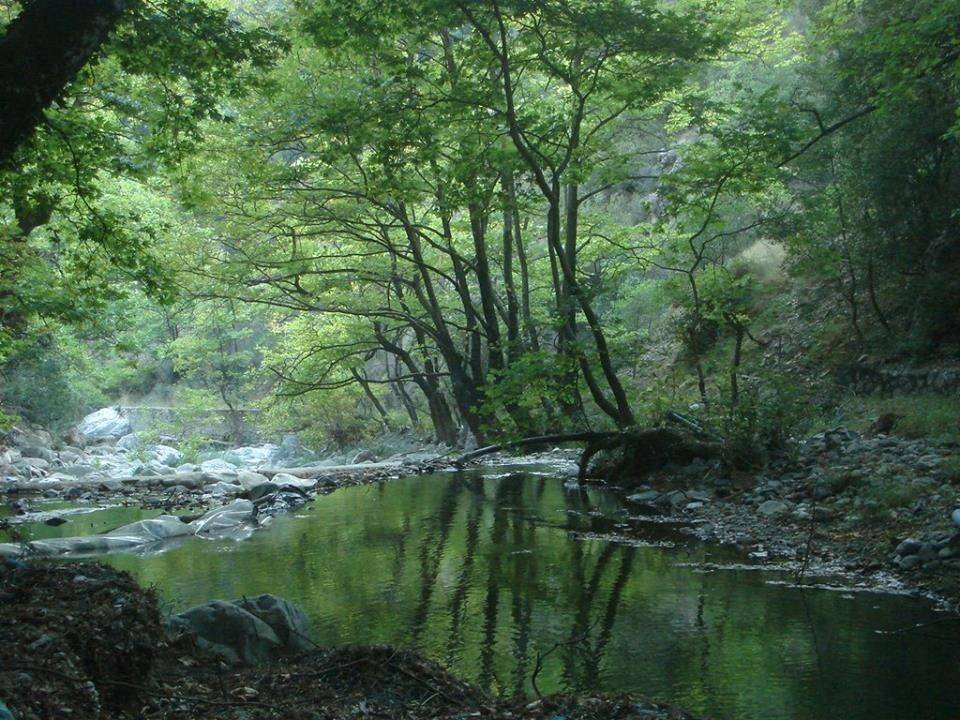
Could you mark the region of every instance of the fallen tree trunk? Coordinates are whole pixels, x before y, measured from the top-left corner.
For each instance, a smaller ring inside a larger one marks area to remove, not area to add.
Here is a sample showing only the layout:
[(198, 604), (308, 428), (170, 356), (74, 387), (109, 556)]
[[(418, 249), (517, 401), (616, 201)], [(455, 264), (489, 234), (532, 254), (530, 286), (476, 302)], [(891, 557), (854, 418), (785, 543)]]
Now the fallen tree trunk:
[(530, 437), (514, 441), (487, 446), (467, 453), (454, 460), (453, 464), (458, 467), (484, 456), (505, 450), (541, 444), (552, 444), (572, 442), (594, 442), (610, 438), (620, 437), (624, 434), (618, 430), (609, 432), (593, 432), (561, 433)]
[[(719, 441), (698, 439), (693, 433), (664, 427), (657, 427), (644, 430), (628, 431), (558, 433), (532, 437), (484, 447), (465, 454), (454, 460), (452, 464), (462, 468), (466, 463), (496, 452), (536, 445), (575, 442), (587, 442), (579, 461), (578, 481), (583, 482), (589, 474), (598, 479), (615, 479), (619, 481), (637, 478), (640, 474), (660, 468), (670, 462), (686, 463), (698, 457), (711, 458), (720, 456), (722, 445)], [(589, 463), (595, 456), (604, 451), (614, 451), (619, 454), (591, 472)]]

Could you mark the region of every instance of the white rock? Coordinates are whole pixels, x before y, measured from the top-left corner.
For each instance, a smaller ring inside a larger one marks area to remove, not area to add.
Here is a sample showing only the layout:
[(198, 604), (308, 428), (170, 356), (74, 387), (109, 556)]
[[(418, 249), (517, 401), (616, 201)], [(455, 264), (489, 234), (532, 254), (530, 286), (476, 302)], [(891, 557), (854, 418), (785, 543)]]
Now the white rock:
[(117, 449), (130, 451), (135, 450), (140, 446), (140, 441), (138, 436), (134, 433), (130, 433), (121, 437), (116, 444)]
[(172, 468), (177, 466), (182, 463), (183, 457), (182, 453), (173, 447), (158, 444), (151, 448), (151, 452), (155, 460), (161, 464)]
[(270, 481), (279, 487), (292, 487), (303, 490), (309, 490), (316, 486), (318, 479), (306, 479), (297, 477), (287, 473), (276, 473)]
[(219, 481), (205, 487), (204, 490), (209, 495), (220, 497), (232, 497), (238, 495), (244, 491), (242, 486), (223, 481)]
[(118, 409), (113, 407), (107, 407), (99, 410), (84, 417), (77, 429), (81, 436), (89, 440), (113, 440), (118, 439), (132, 432), (132, 427), (128, 419), (122, 415)]
[(261, 474), (247, 470), (240, 470), (237, 474), (237, 481), (242, 487), (244, 491), (249, 491), (256, 487), (257, 487), (269, 482), (268, 478)]
[(248, 446), (236, 448), (229, 450), (224, 453), (224, 460), (240, 467), (258, 467), (268, 463), (271, 457), (278, 449), (276, 445), (270, 444), (256, 446)]
[(229, 462), (216, 458), (200, 463), (200, 471), (208, 473), (223, 473), (236, 475), (237, 471), (237, 467)]

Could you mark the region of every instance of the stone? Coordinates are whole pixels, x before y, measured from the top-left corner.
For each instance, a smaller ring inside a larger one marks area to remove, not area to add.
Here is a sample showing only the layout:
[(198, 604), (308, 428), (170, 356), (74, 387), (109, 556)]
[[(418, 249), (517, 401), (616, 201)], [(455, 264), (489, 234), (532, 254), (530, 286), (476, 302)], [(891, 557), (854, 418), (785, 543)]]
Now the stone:
[(252, 598), (244, 598), (234, 601), (235, 604), (268, 624), (276, 634), (287, 651), (298, 653), (312, 651), (317, 646), (309, 639), (309, 619), (302, 609), (295, 604), (271, 594), (262, 594)]
[(960, 526), (960, 508), (957, 508), (952, 512), (951, 517), (952, 521), (956, 526)]
[(171, 618), (168, 622), (169, 628), (195, 635), (198, 646), (216, 654), (229, 663), (237, 665), (255, 665), (270, 662), (280, 656), (283, 644), (267, 623), (232, 603), (220, 600), (215, 600), (202, 605), (194, 607)]
[(124, 417), (118, 408), (108, 407), (89, 414), (83, 418), (77, 428), (79, 435), (88, 440), (116, 440), (132, 432), (132, 427), (128, 419)]
[(271, 454), (269, 460), (271, 464), (277, 467), (292, 467), (313, 457), (313, 453), (303, 445), (295, 434), (286, 434), (280, 444)]
[(277, 492), (280, 488), (272, 482), (268, 481), (257, 485), (248, 490), (246, 494), (248, 499), (254, 501), (260, 500), (262, 498)]
[(286, 473), (277, 473), (272, 476), (271, 482), (279, 487), (292, 487), (303, 491), (312, 490), (317, 484), (317, 479), (308, 479), (302, 478)]
[(190, 609), (170, 619), (168, 627), (195, 635), (199, 645), (217, 654), (228, 662), (235, 664), (254, 665), (274, 661), (286, 655), (302, 653), (314, 647), (308, 636), (309, 627), (306, 615), (298, 606), (275, 596), (266, 594), (255, 597), (232, 601), (215, 600)]
[(817, 501), (823, 501), (829, 498), (833, 493), (829, 485), (825, 484), (817, 484), (813, 489), (812, 494), (812, 498)]
[(224, 481), (220, 481), (204, 487), (204, 491), (208, 494), (215, 496), (225, 497), (227, 496), (231, 497), (236, 496), (244, 492), (244, 488), (240, 485), (229, 483)]
[(164, 466), (173, 468), (182, 463), (183, 455), (176, 449), (166, 445), (158, 444), (151, 447), (151, 453), (154, 459), (159, 463)]
[(259, 467), (269, 462), (272, 455), (277, 449), (276, 445), (268, 444), (258, 446), (248, 446), (236, 448), (226, 451), (223, 456), (224, 461), (238, 467)]
[(236, 478), (237, 470), (237, 466), (222, 459), (214, 458), (200, 463), (200, 471), (207, 473), (222, 474), (231, 474)]
[(931, 543), (925, 542), (922, 545), (916, 556), (926, 563), (937, 559), (937, 551)]
[(13, 426), (6, 434), (6, 441), (8, 444), (18, 448), (23, 448), (29, 446), (40, 446), (46, 448), (50, 448), (53, 443), (52, 435), (47, 431), (41, 428), (33, 427), (25, 427)]
[(765, 516), (771, 517), (783, 514), (789, 511), (790, 507), (787, 502), (776, 500), (768, 500), (758, 505), (758, 512)]
[(907, 538), (897, 545), (895, 552), (898, 555), (902, 557), (913, 556), (920, 552), (923, 546), (921, 541), (911, 538)]
[(655, 503), (660, 497), (661, 493), (655, 490), (649, 490), (626, 497), (628, 501), (639, 504), (644, 504)]
[(191, 523), (195, 530), (196, 534), (221, 537), (233, 537), (237, 539), (248, 536), (252, 530), (251, 520), (253, 520), (254, 504), (248, 500), (235, 500), (226, 506), (209, 511), (201, 518)]
[(264, 475), (248, 470), (239, 470), (237, 473), (236, 481), (241, 485), (244, 491), (250, 491), (259, 486), (269, 483), (269, 479)]
[(61, 450), (59, 454), (59, 460), (65, 464), (70, 464), (78, 462), (82, 456), (82, 452), (71, 448)]
[(368, 462), (375, 462), (377, 458), (376, 454), (369, 450), (361, 450), (352, 458), (351, 464), (356, 464)]
[(904, 570), (909, 570), (917, 567), (921, 565), (923, 561), (916, 555), (911, 555), (906, 557), (902, 557), (897, 563), (900, 568)]
[(116, 444), (116, 448), (120, 450), (132, 451), (138, 449), (140, 446), (140, 440), (136, 433), (129, 433), (119, 438)]
[(59, 472), (76, 478), (82, 478), (94, 472), (94, 468), (89, 465), (72, 463), (66, 465), (59, 469)]
[(30, 444), (21, 446), (21, 452), (24, 457), (41, 458), (51, 463), (57, 459), (57, 454), (48, 447)]
[(44, 471), (50, 468), (50, 462), (44, 458), (25, 456), (16, 464), (17, 467), (28, 470), (35, 469)]

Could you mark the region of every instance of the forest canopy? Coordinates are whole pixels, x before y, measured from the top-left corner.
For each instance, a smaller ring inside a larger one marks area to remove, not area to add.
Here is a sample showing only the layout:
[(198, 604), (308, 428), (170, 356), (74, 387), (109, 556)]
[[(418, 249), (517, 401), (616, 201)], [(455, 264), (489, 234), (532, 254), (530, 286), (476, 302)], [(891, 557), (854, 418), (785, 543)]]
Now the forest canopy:
[(863, 355), (956, 357), (960, 341), (960, 165), (957, 158), (960, 2), (953, 0), (772, 1), (546, 0), (223, 0), (88, 2), (87, 20), (102, 12), (95, 36), (64, 21), (41, 52), (60, 72), (24, 72), (20, 48), (38, 46), (37, 19), (63, 9), (60, 1), (0, 2), (0, 160), (0, 399), (4, 413), (48, 424), (67, 423), (94, 406), (122, 400), (229, 409), (260, 408), (270, 429), (304, 432), (319, 442), (344, 444), (381, 431), (404, 431), (453, 446), (556, 432), (646, 427), (671, 410), (725, 435), (744, 459), (782, 442), (832, 402), (810, 381), (812, 363), (832, 369)]

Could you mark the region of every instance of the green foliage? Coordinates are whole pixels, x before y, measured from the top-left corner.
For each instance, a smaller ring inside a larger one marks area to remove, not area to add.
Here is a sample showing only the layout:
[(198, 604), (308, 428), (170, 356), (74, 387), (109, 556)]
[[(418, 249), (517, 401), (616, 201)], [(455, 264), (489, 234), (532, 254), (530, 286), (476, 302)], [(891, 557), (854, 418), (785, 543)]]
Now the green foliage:
[(843, 401), (837, 411), (839, 419), (859, 429), (866, 430), (883, 415), (893, 415), (893, 433), (908, 438), (923, 438), (954, 441), (960, 438), (960, 398), (951, 393), (918, 393), (914, 394), (896, 394), (888, 397), (876, 396), (853, 397)]
[(751, 467), (761, 464), (769, 452), (789, 449), (812, 426), (813, 420), (809, 401), (803, 388), (785, 376), (775, 373), (764, 373), (758, 376), (743, 377), (738, 402), (733, 406), (721, 404), (711, 406), (712, 424), (720, 430), (724, 440), (724, 457), (733, 467)]

